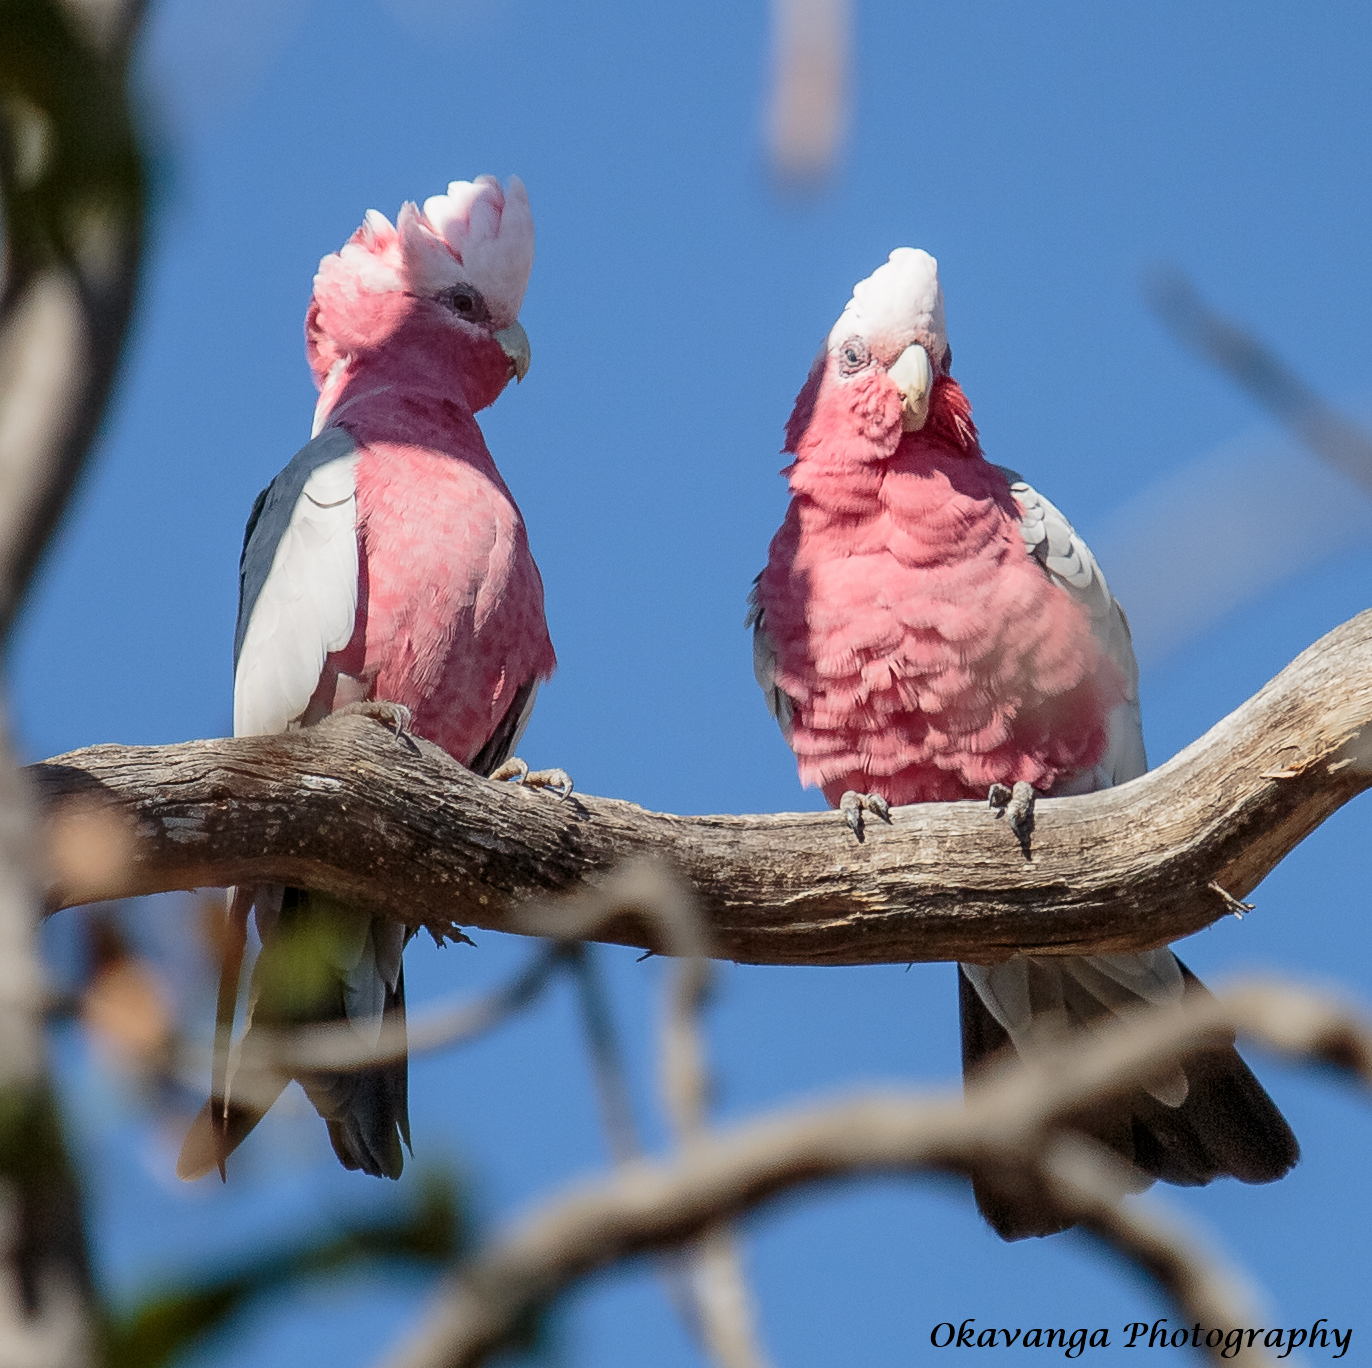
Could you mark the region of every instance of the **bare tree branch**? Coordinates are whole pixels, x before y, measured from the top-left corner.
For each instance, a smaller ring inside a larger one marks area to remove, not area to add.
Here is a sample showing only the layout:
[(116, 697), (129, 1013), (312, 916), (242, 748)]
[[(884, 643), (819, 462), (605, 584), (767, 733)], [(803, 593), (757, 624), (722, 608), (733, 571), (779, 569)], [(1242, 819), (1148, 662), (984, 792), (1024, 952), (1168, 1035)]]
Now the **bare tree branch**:
[[(716, 956), (752, 963), (873, 963), (957, 959), (991, 962), (1021, 951), (1048, 954), (1139, 950), (1183, 937), (1228, 914), (1308, 832), (1372, 782), (1372, 617), (1369, 611), (1325, 636), (1239, 709), (1169, 762), (1129, 784), (1086, 796), (1039, 802), (1030, 860), (981, 804), (951, 803), (903, 807), (859, 844), (834, 813), (685, 817), (648, 812), (630, 803), (584, 796), (564, 801), (474, 777), (433, 747), (356, 717), (282, 735), (150, 747), (96, 746), (32, 767), (58, 844), (67, 816), (102, 801), (127, 820), (133, 857), (74, 886), (53, 883), (50, 907), (200, 886), (278, 882), (309, 887), (449, 934), (454, 923), (511, 931), (521, 903), (580, 887), (636, 855), (663, 857), (697, 890)], [(598, 940), (664, 950), (662, 931), (629, 908), (593, 933)], [(544, 932), (574, 936), (553, 919)]]
[[(657, 926), (665, 953), (674, 958), (660, 1037), (659, 1086), (678, 1144), (688, 1150), (706, 1133), (709, 1080), (699, 1018), (710, 989), (709, 939), (694, 895), (660, 861), (639, 860), (616, 870), (596, 888), (580, 894), (569, 908), (535, 904), (518, 917), (520, 927), (567, 926), (569, 914), (576, 920), (578, 942), (623, 909), (635, 909)], [(706, 1232), (675, 1264), (668, 1262), (663, 1271), (669, 1299), (720, 1368), (767, 1368), (767, 1359), (761, 1348), (742, 1260), (731, 1232), (723, 1223)], [(603, 1100), (629, 1106), (622, 1069), (612, 1069), (619, 1052), (606, 1050), (604, 1038), (600, 1042)], [(625, 1112), (618, 1141), (620, 1163), (636, 1158), (639, 1150), (631, 1113)], [(603, 1010), (587, 1014), (597, 1016), (600, 1036), (605, 1036), (609, 1015)]]
[(1062, 1193), (1116, 1249), (1132, 1260), (1188, 1313), (1231, 1317), (1245, 1311), (1230, 1274), (1205, 1260), (1196, 1246), (1146, 1212), (1121, 1207), (1097, 1163), (1083, 1164), (1082, 1151), (1058, 1148), (1075, 1115), (1167, 1072), (1193, 1052), (1227, 1039), (1234, 1030), (1281, 1052), (1346, 1068), (1372, 1085), (1372, 1025), (1356, 1014), (1297, 987), (1252, 984), (1213, 998), (1193, 997), (1172, 1009), (1151, 1011), (1116, 1024), (1088, 1041), (1062, 1046), (992, 1072), (967, 1091), (966, 1098), (875, 1093), (833, 1104), (780, 1113), (703, 1139), (671, 1162), (636, 1161), (607, 1178), (586, 1183), (531, 1213), (451, 1279), (425, 1324), (387, 1362), (388, 1368), (474, 1368), (500, 1347), (520, 1323), (579, 1279), (646, 1251), (674, 1246), (789, 1191), (842, 1177), (878, 1173), (937, 1171), (967, 1173), (1006, 1164), (1047, 1164)]

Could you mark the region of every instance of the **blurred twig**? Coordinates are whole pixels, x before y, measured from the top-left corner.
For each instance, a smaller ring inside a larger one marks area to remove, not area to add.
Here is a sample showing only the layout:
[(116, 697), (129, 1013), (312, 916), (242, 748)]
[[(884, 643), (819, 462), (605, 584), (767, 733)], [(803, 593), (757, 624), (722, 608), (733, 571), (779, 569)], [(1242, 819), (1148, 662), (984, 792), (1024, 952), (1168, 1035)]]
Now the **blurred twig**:
[(1008, 1164), (1035, 1166), (1055, 1183), (1055, 1195), (1095, 1233), (1154, 1280), (1186, 1315), (1237, 1326), (1250, 1313), (1233, 1276), (1157, 1210), (1122, 1197), (1123, 1185), (1096, 1149), (1069, 1135), (1073, 1117), (1167, 1072), (1196, 1051), (1226, 1040), (1236, 1031), (1282, 1053), (1341, 1067), (1372, 1086), (1372, 1026), (1364, 1017), (1301, 988), (1280, 984), (1252, 984), (1124, 1020), (1087, 1041), (1048, 1049), (1026, 1062), (1005, 1064), (968, 1089), (965, 1097), (880, 1094), (778, 1114), (703, 1138), (667, 1162), (636, 1161), (604, 1179), (584, 1184), (536, 1209), (451, 1279), (425, 1323), (387, 1362), (390, 1368), (474, 1368), (496, 1352), (517, 1324), (589, 1274), (646, 1251), (676, 1246), (788, 1191), (839, 1177), (905, 1171), (975, 1172)]
[[(250, 1034), (239, 1057), (233, 1081), (233, 1094), (237, 1100), (268, 1105), (279, 1096), (283, 1083), (303, 1072), (344, 1072), (420, 1054), (460, 1046), (495, 1029), (535, 1000), (551, 978), (573, 955), (568, 947), (554, 943), (534, 954), (524, 968), (507, 983), (486, 994), (422, 1012), (408, 1024), (384, 1022), (374, 1040), (366, 1039), (348, 1022), (275, 1032), (259, 1027)], [(196, 1091), (209, 1061), (203, 1052), (184, 1051), (176, 1072)]]
[(846, 131), (852, 19), (851, 0), (771, 0), (771, 85), (766, 117), (768, 145), (773, 172), (784, 183), (803, 186), (819, 183), (831, 170)]
[[(1126, 1200), (1137, 1185), (1134, 1171), (1106, 1148), (1076, 1135), (1063, 1135), (1046, 1149), (1040, 1168), (1057, 1201), (1090, 1234), (1147, 1273), (1174, 1301), (1185, 1319), (1209, 1328), (1253, 1327), (1260, 1322), (1245, 1280), (1185, 1230), (1181, 1221), (1154, 1201)], [(1272, 1364), (1271, 1355), (1249, 1349), (1249, 1363)], [(1224, 1363), (1222, 1347), (1210, 1355)]]
[(566, 942), (574, 951), (572, 971), (592, 1065), (592, 1071), (611, 1155), (615, 1163), (625, 1163), (637, 1157), (642, 1151), (634, 1116), (623, 1053), (614, 1024), (603, 979), (596, 962), (594, 946), (580, 941)]
[[(626, 1164), (644, 1153), (635, 1120), (623, 1049), (614, 1023), (603, 976), (597, 965), (595, 945), (577, 941), (567, 943), (576, 949), (573, 972), (605, 1132), (614, 1164)], [(685, 1258), (669, 1252), (659, 1259), (659, 1272), (665, 1296), (695, 1342), (703, 1343), (703, 1322)]]
[[(547, 923), (551, 917), (564, 927), (568, 920), (589, 930), (627, 909), (654, 922), (664, 952), (674, 960), (661, 1035), (659, 1074), (664, 1103), (679, 1145), (688, 1150), (705, 1136), (708, 1081), (699, 1017), (709, 989), (711, 973), (708, 937), (698, 904), (689, 888), (658, 861), (630, 861), (597, 886), (555, 907), (532, 905), (518, 919), (525, 929)], [(766, 1368), (767, 1360), (760, 1347), (742, 1263), (730, 1231), (721, 1223), (703, 1233), (694, 1250), (687, 1252), (688, 1295), (684, 1295), (675, 1268), (665, 1269), (669, 1298), (721, 1368)], [(588, 977), (584, 959), (581, 974), (583, 1001), (616, 1158), (622, 1165), (635, 1157), (639, 1149), (623, 1070), (603, 995)]]
[(1176, 269), (1159, 270), (1145, 280), (1145, 294), (1155, 312), (1179, 340), (1227, 375), (1233, 382), (1293, 433), (1311, 452), (1364, 487), (1372, 488), (1372, 436), (1332, 407), (1257, 336), (1211, 310), (1187, 276)]

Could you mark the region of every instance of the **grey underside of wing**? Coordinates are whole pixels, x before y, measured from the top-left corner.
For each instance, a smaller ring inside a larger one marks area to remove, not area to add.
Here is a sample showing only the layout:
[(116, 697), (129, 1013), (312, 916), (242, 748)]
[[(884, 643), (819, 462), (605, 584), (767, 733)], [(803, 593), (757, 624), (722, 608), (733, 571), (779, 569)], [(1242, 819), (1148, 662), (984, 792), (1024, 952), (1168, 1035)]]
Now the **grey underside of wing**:
[(488, 740), (472, 761), (469, 767), (477, 774), (488, 776), (513, 755), (531, 718), (540, 685), (538, 679), (531, 679), (517, 690), (508, 710)]
[(775, 682), (776, 649), (765, 627), (764, 615), (759, 596), (759, 574), (748, 595), (748, 608), (744, 625), (753, 629), (753, 666), (755, 678), (764, 695), (769, 712), (776, 721), (788, 745), (791, 744), (792, 730), (793, 701)]
[[(1124, 675), (1127, 696), (1110, 715), (1108, 750), (1099, 764), (1055, 789), (1056, 794), (1084, 793), (1125, 782), (1147, 771), (1138, 694), (1138, 671), (1125, 614), (1110, 592), (1105, 579), (1089, 548), (1060, 510), (1013, 471), (1001, 467), (1022, 510), (1021, 530), (1027, 551), (1042, 564), (1047, 575), (1087, 609), (1097, 640)], [(1185, 985), (1175, 957), (1166, 946), (1143, 953), (1039, 960), (1070, 976), (1110, 1013), (1147, 1003), (1161, 1005), (1180, 1000)], [(1031, 1008), (1027, 960), (1020, 957), (995, 966), (962, 965), (982, 1001), (1020, 1050), (1029, 1045), (1033, 1017), (1054, 1009), (1054, 1003), (1035, 1002)], [(1147, 1089), (1166, 1105), (1179, 1106), (1187, 1094), (1187, 1081), (1180, 1070)]]
[(358, 447), (346, 431), (332, 427), (306, 445), (258, 498), (248, 522), (240, 565), (240, 600), (235, 645), (235, 735), (281, 731), (299, 721), (316, 690), (329, 653), (344, 648), (353, 634), (358, 597), (359, 557), (356, 524), (355, 473)]

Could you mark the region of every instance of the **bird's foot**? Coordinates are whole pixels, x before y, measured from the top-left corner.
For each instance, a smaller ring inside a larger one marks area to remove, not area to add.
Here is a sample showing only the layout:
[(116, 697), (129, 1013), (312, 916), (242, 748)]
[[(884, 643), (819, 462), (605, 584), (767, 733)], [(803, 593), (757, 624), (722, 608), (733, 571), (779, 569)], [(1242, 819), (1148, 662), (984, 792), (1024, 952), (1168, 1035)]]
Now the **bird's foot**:
[(846, 790), (841, 797), (838, 807), (850, 829), (859, 841), (864, 840), (864, 826), (863, 811), (870, 812), (888, 824), (891, 820), (888, 801), (880, 795), (875, 793), (861, 794), (853, 790)]
[(1019, 781), (1012, 788), (1000, 783), (991, 785), (988, 794), (988, 805), (997, 811), (997, 816), (1006, 815), (1011, 829), (1027, 856), (1029, 852), (1030, 840), (1034, 825), (1035, 790), (1029, 782)]
[(400, 704), (382, 700), (363, 700), (344, 705), (333, 712), (325, 721), (331, 721), (351, 716), (362, 716), (386, 726), (392, 730), (397, 738), (405, 736), (412, 724), (412, 714), (410, 709)]
[(487, 777), (494, 781), (513, 780), (522, 786), (540, 788), (555, 791), (560, 799), (566, 799), (573, 791), (573, 781), (566, 771), (559, 768), (531, 771), (527, 763), (517, 757), (512, 757), (504, 762)]

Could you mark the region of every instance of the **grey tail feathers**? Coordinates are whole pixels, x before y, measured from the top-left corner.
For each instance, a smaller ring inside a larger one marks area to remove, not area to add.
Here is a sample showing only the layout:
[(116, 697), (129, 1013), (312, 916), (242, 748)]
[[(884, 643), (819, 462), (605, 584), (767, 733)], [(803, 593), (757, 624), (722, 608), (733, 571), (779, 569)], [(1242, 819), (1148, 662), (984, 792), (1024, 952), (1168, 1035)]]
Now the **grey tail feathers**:
[[(1150, 1178), (1184, 1186), (1200, 1186), (1226, 1175), (1247, 1183), (1271, 1182), (1284, 1176), (1300, 1157), (1297, 1140), (1277, 1107), (1230, 1043), (1199, 1052), (1185, 1060), (1186, 1096), (1178, 1106), (1169, 1106), (1143, 1089), (1075, 1119), (1076, 1128), (1105, 1144)], [(1006, 1240), (1051, 1234), (1071, 1227), (1072, 1219), (1053, 1204), (1042, 1184), (1020, 1171), (979, 1174), (972, 1182), (977, 1204), (988, 1223)], [(1015, 1047), (960, 967), (958, 972), (964, 1080), (971, 1080), (988, 1061)], [(1065, 1005), (1068, 1019), (1078, 1030), (1108, 1014), (1108, 1009), (1080, 989), (1065, 966), (1046, 957), (1029, 960), (1031, 992), (1036, 975), (1060, 975), (1044, 995)], [(1178, 961), (1186, 995), (1208, 993), (1201, 981)]]
[[(309, 1025), (348, 1022), (364, 1041), (378, 1039), (383, 1022), (391, 1032), (404, 1030), (405, 1000), (401, 954), (408, 935), (402, 924), (350, 908), (323, 894), (288, 888), (283, 893), (279, 915), (264, 921), (260, 902), (258, 912), (264, 945), (252, 975), (247, 1026), (240, 1048), (241, 1070), (251, 1060), (258, 1027), (272, 1035)], [(407, 1060), (402, 1057), (351, 1071), (302, 1071), (295, 1076), (327, 1126), (334, 1152), (344, 1167), (379, 1177), (399, 1178), (410, 1139), (407, 1098)], [(221, 1096), (212, 1097), (190, 1129), (177, 1168), (181, 1177), (191, 1179), (220, 1168), (266, 1112), (277, 1094), (235, 1098), (231, 1082), (227, 1106)]]
[[(326, 1122), (332, 1147), (341, 1164), (349, 1170), (359, 1170), (375, 1177), (400, 1178), (403, 1166), (402, 1144), (412, 1152), (408, 1114), (408, 1062), (403, 1058), (350, 1072), (319, 1072), (299, 1075), (299, 1081), (315, 1109)], [(403, 966), (397, 975), (394, 989), (385, 987), (384, 1021), (404, 1029), (405, 1017)]]

